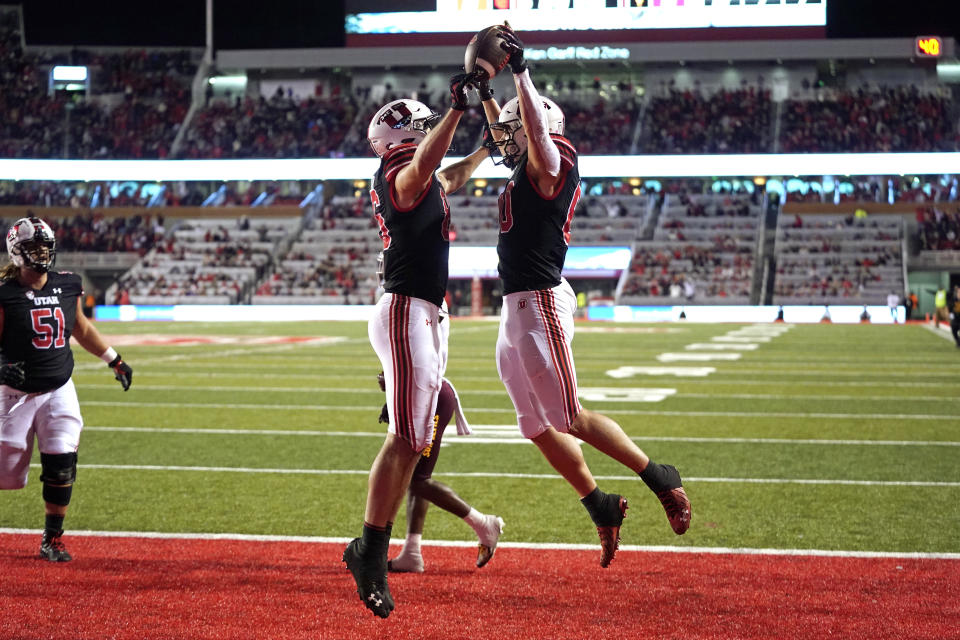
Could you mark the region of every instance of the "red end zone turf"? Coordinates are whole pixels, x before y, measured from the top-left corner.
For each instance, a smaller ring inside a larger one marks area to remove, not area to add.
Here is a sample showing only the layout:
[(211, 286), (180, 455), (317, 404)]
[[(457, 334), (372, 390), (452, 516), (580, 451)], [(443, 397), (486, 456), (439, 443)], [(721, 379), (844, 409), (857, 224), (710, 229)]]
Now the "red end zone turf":
[(597, 551), (531, 550), (501, 547), (490, 565), (481, 570), (473, 569), (474, 549), (425, 546), (426, 574), (390, 576), (397, 609), (388, 620), (374, 619), (357, 598), (352, 580), (340, 561), (342, 544), (69, 536), (64, 537), (75, 560), (60, 566), (33, 558), (40, 535), (0, 534), (0, 638), (7, 640), (64, 638), (75, 639), (207, 638), (360, 639), (590, 639), (811, 638), (940, 640), (960, 637), (960, 560), (634, 552), (621, 551), (609, 569), (599, 568)]

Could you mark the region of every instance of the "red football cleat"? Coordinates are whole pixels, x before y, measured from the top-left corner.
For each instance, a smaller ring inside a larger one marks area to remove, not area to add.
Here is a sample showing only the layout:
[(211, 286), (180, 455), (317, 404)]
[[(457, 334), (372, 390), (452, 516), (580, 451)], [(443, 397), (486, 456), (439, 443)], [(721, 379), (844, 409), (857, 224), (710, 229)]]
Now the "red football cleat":
[(613, 559), (619, 546), (620, 538), (619, 533), (628, 505), (626, 498), (619, 496), (612, 495), (609, 497), (616, 498), (616, 513), (611, 515), (611, 521), (617, 523), (613, 525), (603, 526), (596, 526), (601, 543), (601, 552), (600, 563), (601, 567), (607, 567)]

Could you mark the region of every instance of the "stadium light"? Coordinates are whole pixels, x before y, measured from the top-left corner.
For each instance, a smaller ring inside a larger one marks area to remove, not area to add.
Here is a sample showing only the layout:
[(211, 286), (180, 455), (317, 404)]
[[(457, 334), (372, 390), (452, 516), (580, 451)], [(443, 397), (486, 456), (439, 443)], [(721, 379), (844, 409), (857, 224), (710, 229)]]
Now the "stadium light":
[(58, 65), (53, 67), (51, 74), (54, 81), (61, 82), (85, 82), (88, 77), (88, 70), (86, 66), (72, 66)]
[(247, 77), (244, 75), (232, 75), (228, 76), (213, 76), (208, 79), (209, 84), (229, 87), (232, 86), (244, 86), (247, 82)]
[[(895, 175), (908, 174), (927, 175), (960, 174), (960, 152), (934, 153), (796, 154), (686, 155), (602, 156), (582, 156), (578, 159), (582, 178), (604, 178), (628, 176), (661, 177), (712, 177), (838, 175)], [(304, 180), (365, 180), (371, 178), (378, 166), (377, 158), (315, 159), (140, 160), (72, 160), (0, 159), (0, 180), (105, 181), (126, 180), (144, 182), (169, 181)], [(509, 177), (509, 170), (485, 160), (474, 174), (473, 178), (502, 179)], [(441, 166), (457, 161), (461, 157), (447, 157)]]

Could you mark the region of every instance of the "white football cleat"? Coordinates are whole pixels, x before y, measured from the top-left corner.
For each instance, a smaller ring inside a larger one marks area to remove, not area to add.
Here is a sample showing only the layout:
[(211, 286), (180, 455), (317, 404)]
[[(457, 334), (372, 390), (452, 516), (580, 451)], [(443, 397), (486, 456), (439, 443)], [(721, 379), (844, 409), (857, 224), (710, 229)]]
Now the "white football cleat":
[(400, 573), (420, 573), (424, 572), (424, 562), (421, 554), (415, 554), (402, 551), (399, 555), (393, 559), (388, 561), (387, 566), (389, 572)]
[(484, 566), (492, 559), (500, 536), (504, 526), (504, 522), (501, 517), (493, 515), (485, 515), (483, 527), (478, 534), (479, 542), (476, 566), (479, 568)]

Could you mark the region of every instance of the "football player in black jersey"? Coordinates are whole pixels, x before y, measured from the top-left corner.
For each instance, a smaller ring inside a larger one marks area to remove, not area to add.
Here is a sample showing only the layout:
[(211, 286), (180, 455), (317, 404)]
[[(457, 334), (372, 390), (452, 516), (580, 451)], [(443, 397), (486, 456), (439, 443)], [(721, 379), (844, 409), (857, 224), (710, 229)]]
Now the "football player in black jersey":
[(78, 309), (83, 291), (80, 277), (72, 273), (51, 271), (55, 256), (55, 236), (48, 224), (38, 217), (21, 218), (9, 229), (6, 242), (11, 263), (0, 269), (0, 407), (0, 489), (20, 489), (26, 486), (34, 438), (40, 451), (42, 492), (46, 516), (39, 556), (54, 563), (72, 560), (62, 541), (64, 519), (76, 476), (78, 442), (83, 424), (72, 376), (74, 361), (69, 343), (71, 336), (86, 350), (104, 360), (126, 392), (131, 383), (132, 370), (112, 348), (108, 347), (95, 327)]
[(446, 153), (467, 104), (466, 87), (468, 76), (461, 74), (451, 78), (451, 109), (441, 118), (417, 100), (402, 99), (389, 102), (375, 114), (368, 128), (368, 140), (381, 161), (370, 193), (383, 245), (383, 293), (368, 326), (369, 338), (384, 371), (389, 418), (388, 435), (370, 470), (362, 536), (351, 541), (342, 556), (355, 580), (361, 601), (376, 615), (386, 619), (395, 606), (387, 581), (387, 554), (393, 520), (404, 497), (421, 451), (431, 443), (435, 410), (441, 386), (447, 346), (439, 324), (445, 320), (441, 310), (448, 280), (449, 206), (435, 172)]
[[(582, 408), (578, 400), (576, 374), (571, 347), (577, 302), (573, 290), (561, 274), (570, 237), (570, 224), (581, 193), (575, 146), (563, 136), (564, 118), (559, 106), (537, 93), (523, 57), (523, 45), (512, 30), (505, 28), (501, 46), (507, 53), (518, 96), (500, 108), (494, 99), (487, 78), (472, 78), (478, 89), (494, 140), (507, 165), (514, 172), (499, 199), (500, 227), (498, 241), (499, 271), (504, 294), (497, 348), (498, 371), (513, 402), (522, 434), (533, 441), (554, 468), (572, 485), (595, 524), (601, 540), (600, 566), (608, 567), (619, 545), (619, 530), (627, 508), (627, 499), (600, 491), (576, 441), (577, 437), (636, 472), (658, 497), (676, 534), (681, 535), (690, 527), (690, 505), (675, 467), (654, 462), (607, 416)], [(459, 189), (490, 152), (484, 147), (440, 172), (451, 193)]]

